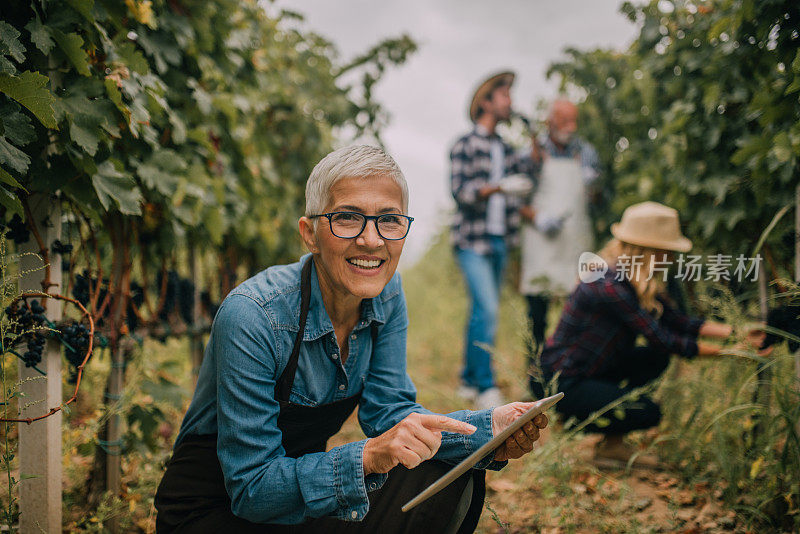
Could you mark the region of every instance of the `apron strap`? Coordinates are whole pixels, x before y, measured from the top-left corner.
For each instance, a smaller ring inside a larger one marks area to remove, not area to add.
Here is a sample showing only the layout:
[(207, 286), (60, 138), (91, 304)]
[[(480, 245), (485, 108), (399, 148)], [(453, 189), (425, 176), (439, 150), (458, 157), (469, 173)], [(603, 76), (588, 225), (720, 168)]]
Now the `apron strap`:
[(310, 257), (303, 266), (301, 274), (301, 304), (299, 322), (299, 328), (289, 360), (275, 387), (275, 398), (280, 401), (288, 402), (298, 366), (300, 347), (304, 335), (306, 322), (310, 304), (312, 258)]
[[(309, 258), (303, 266), (301, 274), (301, 305), (299, 321), (299, 329), (294, 341), (293, 348), (287, 364), (277, 382), (275, 388), (275, 399), (281, 401), (288, 402), (293, 384), (299, 360), (299, 354), (304, 332), (310, 305), (311, 279), (312, 258)], [(378, 333), (378, 325), (373, 321), (371, 324), (371, 334), (373, 351), (377, 343)]]

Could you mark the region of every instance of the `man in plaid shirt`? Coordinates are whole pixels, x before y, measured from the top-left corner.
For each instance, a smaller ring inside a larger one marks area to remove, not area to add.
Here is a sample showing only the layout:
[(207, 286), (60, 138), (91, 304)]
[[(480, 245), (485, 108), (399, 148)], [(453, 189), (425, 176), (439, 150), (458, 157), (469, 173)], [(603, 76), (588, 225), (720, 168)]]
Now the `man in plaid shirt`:
[(465, 363), (462, 375), (461, 395), (475, 400), (479, 409), (503, 404), (502, 396), (495, 385), (490, 353), (486, 348), (494, 345), (501, 284), (509, 246), (515, 245), (522, 216), (532, 218), (522, 201), (513, 196), (503, 194), (499, 184), (504, 176), (521, 173), (531, 174), (532, 162), (530, 154), (518, 154), (494, 132), (497, 124), (510, 118), (511, 114), (510, 88), (514, 79), (514, 73), (504, 72), (489, 78), (480, 85), (474, 94), (470, 108), (470, 118), (475, 125), (473, 130), (459, 139), (451, 150), (451, 189), (457, 208), (452, 227), (452, 242), (471, 297), (471, 313), (466, 332)]

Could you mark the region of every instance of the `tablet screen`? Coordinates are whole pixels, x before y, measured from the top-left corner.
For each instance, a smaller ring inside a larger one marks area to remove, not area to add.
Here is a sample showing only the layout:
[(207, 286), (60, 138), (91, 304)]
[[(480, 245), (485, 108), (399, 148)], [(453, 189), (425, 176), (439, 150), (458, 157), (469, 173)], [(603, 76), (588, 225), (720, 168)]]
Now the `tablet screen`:
[(560, 393), (537, 401), (529, 410), (519, 417), (509, 426), (454, 467), (448, 472), (407, 503), (401, 509), (405, 513), (435, 494), (454, 481), (462, 474), (471, 468), (486, 456), (502, 445), (512, 434), (521, 428), (524, 424), (551, 407), (564, 397), (564, 393)]

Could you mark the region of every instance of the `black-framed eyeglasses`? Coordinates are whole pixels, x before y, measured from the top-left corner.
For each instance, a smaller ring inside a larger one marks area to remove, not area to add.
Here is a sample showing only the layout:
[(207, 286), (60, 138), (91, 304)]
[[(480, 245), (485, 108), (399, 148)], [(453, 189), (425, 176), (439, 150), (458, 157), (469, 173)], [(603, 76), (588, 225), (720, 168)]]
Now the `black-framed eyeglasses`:
[(374, 220), (379, 237), (385, 240), (401, 240), (407, 236), (413, 217), (400, 214), (390, 213), (379, 215), (367, 215), (357, 212), (340, 211), (308, 216), (312, 218), (324, 217), (329, 220), (331, 232), (334, 236), (345, 239), (352, 239), (358, 237), (364, 230), (368, 220)]

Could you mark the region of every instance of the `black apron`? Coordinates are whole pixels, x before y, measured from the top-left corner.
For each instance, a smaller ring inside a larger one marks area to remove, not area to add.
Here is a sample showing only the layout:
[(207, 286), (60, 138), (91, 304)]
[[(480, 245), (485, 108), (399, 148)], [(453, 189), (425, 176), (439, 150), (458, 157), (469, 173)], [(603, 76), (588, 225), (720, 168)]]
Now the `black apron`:
[[(276, 532), (332, 532), (338, 530), (358, 529), (359, 524), (323, 517), (300, 525), (268, 525), (251, 523), (231, 513), (231, 502), (224, 485), (224, 479), (217, 455), (217, 434), (187, 436), (175, 450), (156, 493), (154, 504), (157, 510), (157, 533), (185, 533), (200, 534), (233, 531), (237, 534)], [(281, 406), (277, 424), (282, 433), (282, 444), (288, 457), (296, 458), (306, 454), (325, 451), (328, 439), (337, 433), (358, 405), (361, 394), (323, 405), (307, 406), (290, 403), (289, 399), (299, 361), (299, 354), (310, 304), (312, 259), (310, 257), (303, 266), (301, 274), (301, 305), (298, 331), (289, 360), (275, 387), (275, 397)], [(399, 466), (390, 472), (389, 479), (382, 489), (370, 494), (370, 512), (366, 518), (376, 520), (373, 499), (374, 495), (392, 492), (391, 487), (395, 486), (396, 502), (383, 502), (381, 508), (391, 506), (392, 514), (400, 514), (399, 508), (419, 491), (434, 481), (450, 468), (439, 462), (428, 461), (411, 471)], [(477, 524), (482, 508), (485, 486), (484, 473), (475, 471), (474, 479), (473, 502), (459, 532), (472, 532)], [(450, 487), (449, 496), (444, 490), (436, 507), (429, 507), (435, 516), (442, 517), (442, 505), (459, 498), (468, 478), (464, 476)], [(373, 321), (370, 329), (374, 348), (377, 336), (377, 326)], [(418, 519), (429, 522), (431, 518), (424, 518), (426, 506), (419, 506)], [(392, 529), (388, 532), (414, 532), (411, 528)], [(413, 516), (413, 512), (402, 517), (410, 520)], [(437, 498), (427, 501), (436, 506)]]

